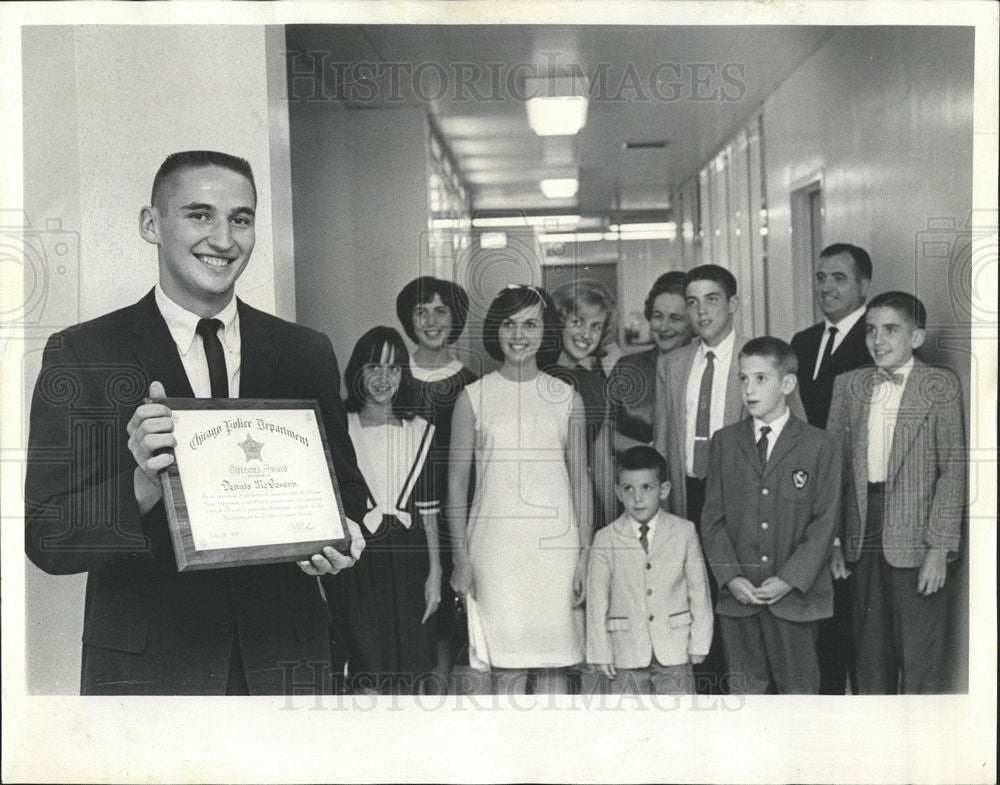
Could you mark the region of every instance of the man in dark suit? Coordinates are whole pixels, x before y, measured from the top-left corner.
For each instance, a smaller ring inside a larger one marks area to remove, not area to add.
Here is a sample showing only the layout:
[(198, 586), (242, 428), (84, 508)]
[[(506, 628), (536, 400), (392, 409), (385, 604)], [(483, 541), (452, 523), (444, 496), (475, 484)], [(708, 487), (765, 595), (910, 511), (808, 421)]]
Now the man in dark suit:
[(348, 523), (353, 539), (350, 556), (328, 547), (305, 562), (178, 573), (157, 474), (174, 461), (171, 412), (163, 403), (142, 403), (145, 396), (318, 399), (347, 517), (360, 520), (364, 496), (339, 394), (339, 372), (328, 337), (253, 309), (234, 297), (234, 286), (253, 251), (256, 190), (248, 162), (222, 153), (194, 151), (169, 155), (154, 178), (151, 203), (140, 212), (139, 234), (158, 248), (158, 284), (136, 304), (57, 333), (49, 339), (32, 399), (26, 483), (26, 553), (37, 566), (52, 574), (88, 572), (84, 619), (81, 694), (270, 694), (329, 691), (329, 613), (315, 577), (352, 566), (364, 545), (357, 525)]
[[(865, 341), (865, 302), (872, 276), (872, 264), (869, 254), (860, 247), (844, 243), (837, 243), (824, 248), (818, 260), (814, 279), (815, 295), (825, 320), (795, 335), (790, 342), (798, 358), (798, 378), (802, 401), (810, 424), (820, 428), (826, 428), (835, 377), (873, 362)], [(818, 644), (822, 694), (845, 694), (848, 664), (850, 660), (849, 603), (845, 576), (834, 576), (834, 616), (820, 622)]]

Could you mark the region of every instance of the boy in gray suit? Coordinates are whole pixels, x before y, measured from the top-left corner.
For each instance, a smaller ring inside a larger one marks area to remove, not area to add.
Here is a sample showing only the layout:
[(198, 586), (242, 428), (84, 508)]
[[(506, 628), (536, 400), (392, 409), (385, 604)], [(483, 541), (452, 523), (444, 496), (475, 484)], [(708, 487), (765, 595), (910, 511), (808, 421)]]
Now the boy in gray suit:
[(589, 559), (587, 602), (587, 661), (599, 668), (601, 690), (614, 694), (694, 694), (695, 688), (692, 664), (703, 662), (712, 641), (713, 621), (706, 568), (693, 523), (659, 509), (670, 490), (664, 458), (650, 446), (636, 446), (619, 456), (615, 491), (626, 512), (595, 535)]
[(786, 401), (796, 388), (796, 355), (787, 342), (767, 336), (748, 341), (739, 353), (739, 379), (744, 404), (752, 416), (720, 430), (712, 439), (701, 535), (706, 556), (719, 585), (717, 609), (731, 692), (766, 693), (773, 683), (779, 693), (819, 694), (820, 676), (815, 646), (819, 620), (833, 614), (833, 588), (828, 562), (839, 513), (841, 465), (837, 439), (793, 415)]

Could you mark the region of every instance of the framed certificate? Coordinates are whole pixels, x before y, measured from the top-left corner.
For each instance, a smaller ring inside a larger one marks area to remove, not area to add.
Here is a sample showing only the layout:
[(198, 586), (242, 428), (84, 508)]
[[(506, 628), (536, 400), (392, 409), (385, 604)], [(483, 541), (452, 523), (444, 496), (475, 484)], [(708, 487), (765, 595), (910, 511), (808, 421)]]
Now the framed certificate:
[(165, 505), (179, 571), (285, 562), (307, 558), (330, 545), (346, 553), (350, 539), (321, 413), (315, 400), (286, 400), (165, 398), (162, 402), (171, 409), (176, 441), (175, 460), (161, 475)]

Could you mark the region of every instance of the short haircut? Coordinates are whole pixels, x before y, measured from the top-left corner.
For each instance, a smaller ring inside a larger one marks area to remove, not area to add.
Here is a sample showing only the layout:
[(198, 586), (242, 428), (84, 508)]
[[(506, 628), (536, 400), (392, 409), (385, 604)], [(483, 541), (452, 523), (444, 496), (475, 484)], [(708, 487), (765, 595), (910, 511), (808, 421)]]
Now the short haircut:
[(557, 312), (550, 296), (543, 288), (537, 286), (519, 285), (512, 284), (502, 289), (491, 304), (484, 320), (483, 329), (483, 341), (486, 351), (496, 360), (503, 361), (504, 355), (499, 340), (499, 328), (505, 319), (525, 309), (536, 305), (541, 307), (544, 328), (541, 347), (535, 362), (540, 370), (553, 364), (557, 359), (561, 350), (561, 325)]
[(843, 254), (847, 254), (851, 256), (856, 277), (863, 280), (872, 281), (873, 270), (871, 257), (863, 248), (847, 243), (835, 243), (824, 248), (820, 254), (820, 258), (827, 258)]
[(606, 315), (601, 337), (601, 343), (605, 340), (612, 328), (612, 323), (616, 313), (616, 301), (612, 294), (602, 285), (594, 281), (583, 280), (564, 283), (552, 291), (552, 299), (560, 320), (564, 325), (568, 318), (578, 314), (581, 307), (585, 305), (590, 305), (604, 311)]
[(217, 166), (228, 169), (245, 177), (249, 182), (253, 190), (255, 202), (257, 198), (257, 192), (254, 178), (250, 164), (245, 159), (221, 152), (202, 150), (174, 152), (166, 157), (155, 175), (151, 191), (150, 204), (161, 208), (163, 204), (158, 204), (164, 183), (170, 176), (185, 169)]
[(396, 313), (405, 333), (415, 343), (419, 343), (414, 326), (413, 312), (416, 307), (431, 302), (437, 294), (445, 306), (452, 312), (452, 327), (446, 343), (452, 344), (459, 338), (464, 329), (469, 309), (469, 299), (465, 290), (458, 284), (431, 276), (421, 276), (406, 284), (397, 296), (396, 303)]
[(685, 293), (688, 286), (695, 281), (708, 281), (718, 284), (729, 300), (737, 295), (737, 281), (731, 272), (725, 268), (714, 264), (707, 264), (693, 268), (685, 274), (683, 281)]
[(645, 300), (644, 307), (645, 320), (650, 321), (655, 300), (662, 294), (668, 293), (677, 295), (684, 299), (684, 285), (685, 273), (678, 271), (670, 271), (659, 276), (653, 284)]
[(876, 308), (891, 308), (895, 310), (911, 322), (917, 329), (925, 329), (927, 321), (927, 315), (925, 306), (917, 297), (909, 293), (900, 291), (887, 291), (876, 296), (867, 304), (867, 311)]
[(796, 353), (790, 345), (781, 339), (771, 336), (762, 336), (747, 341), (741, 349), (739, 354), (740, 358), (747, 357), (765, 357), (771, 360), (782, 375), (796, 374), (798, 369), (798, 362)]
[(625, 470), (633, 471), (649, 469), (655, 470), (660, 483), (666, 482), (668, 478), (666, 461), (662, 455), (653, 447), (646, 445), (637, 445), (626, 450), (618, 456), (616, 463), (616, 482), (620, 481), (620, 474)]
[(366, 332), (356, 343), (346, 367), (344, 375), (346, 388), (345, 407), (349, 412), (358, 412), (363, 408), (365, 397), (361, 376), (364, 366), (369, 363), (380, 363), (384, 348), (389, 347), (392, 361), (401, 366), (401, 376), (400, 385), (392, 403), (392, 410), (395, 415), (404, 419), (412, 419), (415, 414), (415, 385), (409, 365), (409, 357), (403, 337), (393, 328), (385, 326), (377, 326)]

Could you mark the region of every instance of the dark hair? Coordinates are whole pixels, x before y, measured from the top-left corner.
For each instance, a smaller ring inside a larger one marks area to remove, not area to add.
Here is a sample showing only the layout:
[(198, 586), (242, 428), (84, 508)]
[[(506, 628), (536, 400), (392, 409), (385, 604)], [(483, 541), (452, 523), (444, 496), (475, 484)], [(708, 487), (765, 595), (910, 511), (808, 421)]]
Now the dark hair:
[(678, 295), (684, 300), (684, 286), (685, 274), (680, 271), (670, 271), (659, 276), (653, 284), (645, 300), (644, 307), (644, 314), (647, 321), (651, 320), (654, 302), (661, 294), (668, 293)]
[(666, 462), (663, 456), (653, 447), (646, 445), (639, 445), (627, 449), (618, 456), (616, 463), (616, 482), (620, 480), (621, 473), (626, 470), (633, 471), (649, 469), (655, 469), (660, 483), (664, 482), (668, 479)]
[(459, 338), (465, 326), (469, 305), (468, 295), (462, 287), (452, 282), (430, 276), (421, 276), (406, 284), (396, 297), (396, 315), (405, 333), (414, 343), (418, 343), (414, 322), (413, 312), (416, 307), (431, 302), (435, 295), (439, 296), (443, 304), (450, 309), (452, 316), (452, 327), (446, 343), (452, 344)]
[(847, 243), (835, 243), (824, 248), (820, 254), (820, 258), (827, 258), (843, 254), (847, 254), (852, 257), (855, 275), (859, 279), (871, 281), (873, 273), (871, 257), (863, 248)]
[(391, 350), (394, 362), (402, 367), (400, 385), (392, 404), (392, 410), (395, 415), (404, 419), (411, 419), (415, 414), (415, 386), (409, 364), (409, 357), (405, 343), (397, 330), (386, 326), (377, 326), (366, 332), (356, 343), (346, 367), (344, 375), (346, 388), (345, 407), (349, 412), (359, 412), (363, 407), (365, 399), (361, 376), (364, 366), (369, 363), (380, 363), (384, 347), (388, 346)]
[(927, 315), (925, 306), (917, 297), (909, 293), (900, 291), (887, 291), (876, 296), (867, 304), (867, 310), (880, 307), (885, 308), (891, 308), (895, 310), (906, 318), (919, 329), (925, 329), (927, 321)]
[(504, 356), (499, 340), (499, 327), (506, 318), (535, 305), (541, 306), (544, 327), (541, 347), (536, 358), (536, 363), (539, 369), (543, 369), (553, 364), (558, 358), (561, 348), (561, 326), (557, 312), (549, 295), (542, 287), (523, 285), (509, 285), (502, 290), (491, 303), (483, 323), (483, 341), (485, 349), (494, 359), (502, 361)]
[(174, 174), (185, 169), (212, 166), (217, 166), (228, 169), (245, 177), (250, 183), (253, 190), (255, 202), (257, 198), (257, 192), (251, 166), (245, 159), (221, 152), (202, 150), (174, 152), (166, 157), (154, 177), (151, 193), (151, 205), (161, 206), (157, 204), (164, 181)]
[(781, 339), (771, 336), (762, 336), (747, 341), (740, 350), (739, 357), (764, 357), (770, 359), (775, 365), (782, 375), (798, 373), (798, 361), (796, 353), (790, 345)]
[(714, 264), (707, 264), (693, 268), (685, 274), (683, 281), (685, 293), (688, 286), (695, 281), (708, 281), (718, 284), (725, 294), (728, 300), (737, 295), (737, 281), (731, 272), (725, 268)]

